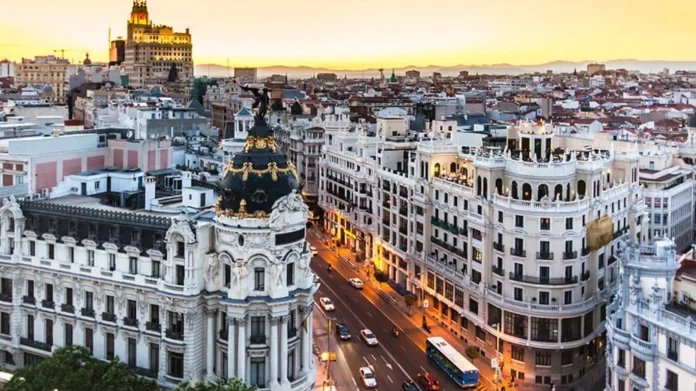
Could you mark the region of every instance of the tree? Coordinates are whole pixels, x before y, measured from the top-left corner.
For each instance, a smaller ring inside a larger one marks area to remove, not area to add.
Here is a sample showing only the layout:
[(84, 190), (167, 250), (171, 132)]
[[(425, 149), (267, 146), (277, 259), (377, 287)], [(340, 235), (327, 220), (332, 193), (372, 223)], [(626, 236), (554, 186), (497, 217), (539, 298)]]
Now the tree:
[(412, 306), (415, 305), (416, 301), (416, 297), (414, 295), (410, 294), (405, 296), (404, 297), (404, 302), (408, 309), (408, 315), (411, 316), (412, 314)]
[(255, 391), (257, 387), (248, 385), (238, 378), (230, 378), (228, 379), (220, 379), (215, 383), (201, 382), (203, 381), (186, 382), (179, 385), (175, 391)]
[(53, 355), (36, 364), (22, 368), (15, 373), (12, 379), (6, 386), (5, 391), (52, 391), (56, 390), (87, 391), (95, 390), (104, 391), (117, 391), (121, 390), (142, 391), (158, 391), (158, 386), (155, 381), (138, 376), (135, 371), (128, 367), (117, 359), (107, 362), (95, 359), (85, 347), (69, 346), (55, 350)]
[(385, 272), (381, 271), (377, 270), (379, 271), (375, 271), (374, 276), (375, 280), (381, 284), (387, 282), (389, 279), (388, 275)]

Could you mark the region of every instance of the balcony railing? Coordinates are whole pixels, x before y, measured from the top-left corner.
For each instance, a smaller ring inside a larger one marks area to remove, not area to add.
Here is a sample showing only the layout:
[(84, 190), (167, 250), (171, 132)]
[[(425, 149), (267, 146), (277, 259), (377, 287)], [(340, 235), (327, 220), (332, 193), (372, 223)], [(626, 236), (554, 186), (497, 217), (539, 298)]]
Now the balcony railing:
[(75, 312), (75, 308), (74, 305), (63, 303), (65, 304), (61, 304), (61, 311), (67, 313), (71, 313), (71, 314)]
[(554, 256), (554, 253), (552, 252), (537, 252), (537, 259), (542, 260), (553, 260)]
[(161, 332), (161, 325), (158, 321), (154, 322), (151, 321), (147, 322), (146, 323), (146, 330), (156, 332)]
[(116, 315), (113, 313), (102, 312), (102, 319), (103, 321), (112, 322), (116, 323)]
[(0, 293), (0, 301), (7, 302), (12, 302), (12, 294), (6, 293)]
[(590, 251), (591, 250), (587, 247), (586, 247), (584, 248), (583, 248), (581, 252), (582, 256), (586, 256), (589, 255)]
[(141, 376), (153, 379), (157, 379), (158, 375), (158, 372), (150, 369), (139, 367), (135, 367), (134, 370), (139, 376)]
[(81, 315), (87, 317), (94, 317), (95, 315), (95, 310), (90, 308), (82, 308), (81, 311)]
[(20, 344), (26, 346), (45, 351), (50, 352), (51, 352), (52, 348), (51, 344), (46, 343), (23, 337), (20, 337)]
[(581, 274), (581, 279), (582, 281), (586, 281), (590, 279), (590, 272), (591, 271), (587, 270)]
[(520, 257), (526, 257), (526, 251), (522, 249), (514, 248), (510, 248), (510, 254), (513, 255)]
[(288, 330), (288, 334), (287, 332), (288, 339), (291, 339), (297, 337), (298, 332), (298, 328), (294, 327), (289, 327)]
[(182, 340), (183, 342), (184, 336), (183, 332), (179, 331), (176, 331), (171, 329), (167, 329), (165, 334), (168, 339), (178, 340)]
[(265, 344), (266, 342), (266, 336), (264, 335), (252, 335), (250, 338), (250, 343), (255, 344)]
[(36, 301), (35, 297), (31, 296), (25, 296), (27, 295), (23, 296), (23, 303), (29, 305), (35, 305)]
[(563, 252), (563, 259), (565, 260), (569, 260), (576, 259), (577, 257), (577, 251), (572, 251), (568, 252)]
[(502, 267), (492, 266), (492, 270), (494, 274), (496, 274), (500, 276), (504, 276), (504, 269), (500, 268)]
[(498, 251), (500, 252), (504, 252), (504, 245), (501, 243), (493, 242), (493, 248)]
[(124, 316), (123, 321), (124, 326), (134, 327), (138, 327), (139, 323), (137, 319), (133, 318), (125, 317)]
[(42, 300), (42, 302), (41, 303), (43, 308), (53, 309), (55, 308), (55, 304), (53, 301), (47, 300)]
[(529, 276), (518, 274), (513, 273), (515, 272), (510, 272), (509, 275), (510, 280), (528, 283), (543, 285), (563, 285), (574, 284), (578, 282), (578, 276), (566, 277), (553, 278), (547, 277), (541, 277)]

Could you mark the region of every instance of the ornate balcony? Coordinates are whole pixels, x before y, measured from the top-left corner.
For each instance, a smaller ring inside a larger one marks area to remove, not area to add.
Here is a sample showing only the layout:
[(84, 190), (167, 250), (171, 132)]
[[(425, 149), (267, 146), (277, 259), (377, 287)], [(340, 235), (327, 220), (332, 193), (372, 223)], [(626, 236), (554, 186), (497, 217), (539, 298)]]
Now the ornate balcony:
[(502, 267), (492, 266), (492, 272), (500, 276), (504, 276), (504, 269), (500, 268)]
[(184, 335), (182, 331), (176, 331), (171, 329), (167, 329), (166, 332), (166, 338), (170, 339), (183, 341), (184, 337)]
[(148, 377), (146, 378), (156, 379), (158, 378), (158, 374), (157, 372), (150, 369), (138, 367), (135, 367), (134, 370), (139, 376)]
[(45, 308), (50, 309), (54, 309), (55, 307), (55, 303), (52, 301), (46, 300), (42, 300), (41, 303), (42, 307)]
[(20, 340), (20, 344), (26, 346), (37, 349), (42, 350), (47, 352), (51, 352), (52, 348), (51, 344), (46, 343), (42, 342), (36, 341), (32, 339), (21, 337)]
[(523, 249), (519, 248), (510, 248), (510, 254), (515, 256), (522, 257), (526, 257), (526, 251)]
[(553, 278), (549, 277), (541, 277), (529, 276), (518, 274), (513, 273), (515, 272), (510, 272), (509, 275), (510, 280), (533, 284), (546, 285), (567, 285), (574, 284), (578, 282), (578, 276)]
[(253, 344), (265, 344), (266, 342), (266, 336), (264, 335), (252, 335), (250, 338), (250, 343)]
[(498, 251), (500, 252), (504, 252), (504, 247), (502, 243), (493, 242), (493, 248)]
[(146, 330), (156, 332), (161, 332), (161, 324), (158, 322), (146, 322)]
[(572, 251), (568, 252), (563, 252), (563, 259), (565, 260), (569, 260), (576, 259), (578, 254), (577, 251)]
[(137, 319), (133, 318), (124, 317), (123, 320), (123, 324), (124, 326), (133, 327), (138, 327), (139, 323)]
[(36, 301), (35, 297), (31, 296), (25, 296), (27, 295), (23, 296), (23, 303), (29, 305), (35, 305)]
[(587, 270), (586, 271), (582, 273), (581, 278), (582, 281), (586, 281), (590, 279), (590, 272), (591, 271)]
[(12, 294), (6, 293), (0, 293), (0, 301), (7, 302), (12, 302)]
[(74, 305), (63, 303), (65, 304), (61, 304), (61, 311), (67, 313), (71, 313), (72, 315), (75, 311), (75, 309)]
[(537, 252), (537, 256), (536, 254), (537, 259), (542, 260), (553, 260), (554, 258), (554, 253), (552, 252)]
[(102, 320), (104, 321), (116, 323), (116, 315), (113, 313), (102, 312)]
[(88, 308), (82, 308), (81, 311), (81, 315), (87, 317), (93, 317), (95, 316), (95, 312), (94, 309)]
[(645, 361), (649, 361), (653, 360), (656, 352), (656, 345), (654, 342), (644, 341), (634, 335), (631, 335), (630, 347), (633, 354), (637, 354), (639, 357)]

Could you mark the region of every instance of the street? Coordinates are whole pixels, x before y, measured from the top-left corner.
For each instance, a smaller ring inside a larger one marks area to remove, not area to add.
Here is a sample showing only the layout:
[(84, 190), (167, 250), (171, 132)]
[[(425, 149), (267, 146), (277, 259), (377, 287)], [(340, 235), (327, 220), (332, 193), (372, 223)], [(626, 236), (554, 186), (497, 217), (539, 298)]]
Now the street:
[[(425, 353), (425, 342), (427, 335), (403, 313), (392, 306), (387, 297), (382, 296), (380, 291), (366, 281), (365, 275), (360, 275), (340, 260), (318, 240), (311, 235), (308, 235), (309, 242), (320, 252), (312, 259), (312, 269), (322, 282), (321, 287), (315, 298), (317, 307), (321, 308), (318, 298), (327, 297), (333, 301), (336, 309), (325, 314), (348, 326), (353, 339), (339, 343), (358, 390), (363, 389), (358, 371), (360, 367), (373, 366), (379, 390), (385, 391), (400, 390), (403, 380), (416, 380), (418, 373), (429, 372), (439, 380), (442, 391), (451, 391), (459, 389), (458, 385), (453, 381), (438, 367), (429, 360)], [(359, 337), (359, 331), (366, 328), (372, 330), (379, 341), (379, 345), (374, 347), (367, 346)], [(358, 277), (365, 281), (364, 289), (358, 290), (349, 285), (348, 278)], [(327, 325), (315, 324), (315, 335), (335, 330), (326, 330)], [(403, 333), (398, 337), (392, 336), (391, 329), (396, 324)], [(420, 319), (420, 312), (414, 309), (413, 317)], [(329, 273), (326, 266), (332, 264), (333, 272)], [(479, 386), (476, 390), (484, 390), (484, 386)], [(400, 296), (394, 300), (403, 300)]]

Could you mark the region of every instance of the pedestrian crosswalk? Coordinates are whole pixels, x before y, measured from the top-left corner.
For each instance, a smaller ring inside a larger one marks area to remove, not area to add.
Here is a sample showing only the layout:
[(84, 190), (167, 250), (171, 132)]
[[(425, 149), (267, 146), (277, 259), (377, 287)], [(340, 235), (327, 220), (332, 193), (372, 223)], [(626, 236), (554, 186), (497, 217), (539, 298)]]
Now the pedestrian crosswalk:
[(322, 336), (328, 334), (328, 329), (326, 328), (315, 328), (313, 331), (313, 335), (316, 336)]
[(481, 385), (477, 386), (474, 390), (475, 391), (489, 391), (488, 388), (483, 385)]

